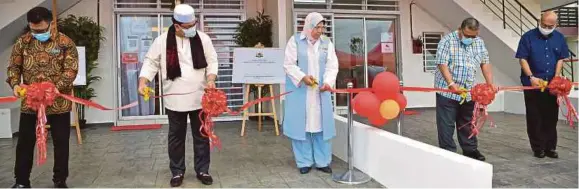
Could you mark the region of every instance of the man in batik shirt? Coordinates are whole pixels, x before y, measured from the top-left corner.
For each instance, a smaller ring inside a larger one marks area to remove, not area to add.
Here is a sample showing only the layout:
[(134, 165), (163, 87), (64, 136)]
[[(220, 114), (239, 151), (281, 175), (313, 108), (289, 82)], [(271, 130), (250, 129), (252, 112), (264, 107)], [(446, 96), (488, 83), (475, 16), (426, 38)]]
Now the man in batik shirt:
[[(11, 55), (7, 73), (8, 77), (7, 82), (14, 91), (14, 95), (18, 96), (18, 92), (21, 88), (21, 84), (29, 85), (33, 83), (50, 82), (54, 84), (60, 93), (71, 94), (73, 87), (73, 82), (78, 72), (78, 56), (76, 47), (73, 41), (64, 34), (51, 31), (51, 25), (56, 24), (52, 19), (51, 11), (43, 7), (36, 7), (27, 12), (27, 20), (30, 31), (18, 38)], [(69, 147), (70, 129), (70, 114), (72, 102), (59, 97), (54, 101), (53, 105), (46, 107), (47, 120), (51, 127), (51, 133), (54, 145), (54, 173), (53, 180), (55, 188), (67, 188), (66, 181), (68, 174)], [(37, 115), (35, 111), (26, 106), (23, 99), (21, 106), (21, 113), (18, 140), (16, 150), (16, 159), (14, 171), (16, 180), (13, 188), (23, 188), (30, 187), (30, 175), (33, 163), (36, 138), (35, 132)]]

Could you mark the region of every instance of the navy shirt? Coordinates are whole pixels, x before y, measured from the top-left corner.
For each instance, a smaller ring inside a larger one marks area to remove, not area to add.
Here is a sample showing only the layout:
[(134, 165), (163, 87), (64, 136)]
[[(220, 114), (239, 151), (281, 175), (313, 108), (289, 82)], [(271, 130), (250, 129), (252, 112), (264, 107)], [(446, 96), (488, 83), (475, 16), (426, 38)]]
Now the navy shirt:
[[(546, 81), (550, 81), (554, 77), (557, 61), (569, 57), (569, 52), (564, 35), (556, 30), (547, 36), (542, 35), (539, 30), (536, 28), (527, 32), (521, 37), (515, 57), (519, 59), (525, 59), (528, 63), (531, 71), (534, 77), (540, 78)], [(531, 86), (530, 80), (521, 68), (521, 83), (525, 86)]]

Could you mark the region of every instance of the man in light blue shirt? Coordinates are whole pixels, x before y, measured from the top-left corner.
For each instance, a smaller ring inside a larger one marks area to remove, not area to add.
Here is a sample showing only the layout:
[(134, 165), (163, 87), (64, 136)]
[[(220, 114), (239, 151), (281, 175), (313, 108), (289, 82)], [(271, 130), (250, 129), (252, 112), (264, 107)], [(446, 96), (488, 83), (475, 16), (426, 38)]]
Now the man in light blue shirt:
[[(447, 88), (456, 91), (455, 93), (442, 92), (436, 93), (436, 116), (439, 146), (444, 149), (455, 152), (457, 149), (453, 139), (454, 131), (456, 127), (458, 140), (464, 155), (484, 162), (485, 158), (477, 149), (477, 140), (476, 136), (469, 138), (471, 131), (470, 123), (472, 119), (474, 107), (474, 103), (471, 98), (469, 93), (464, 102), (460, 95), (462, 90), (470, 90), (475, 83), (476, 70), (476, 66), (480, 66), (487, 84), (492, 84), (492, 76), (488, 53), (483, 40), (478, 37), (480, 23), (474, 18), (466, 18), (462, 23), (458, 30), (450, 33), (441, 39), (438, 45), (436, 59), (438, 69), (435, 75), (435, 88)], [(462, 125), (467, 125), (459, 129)]]

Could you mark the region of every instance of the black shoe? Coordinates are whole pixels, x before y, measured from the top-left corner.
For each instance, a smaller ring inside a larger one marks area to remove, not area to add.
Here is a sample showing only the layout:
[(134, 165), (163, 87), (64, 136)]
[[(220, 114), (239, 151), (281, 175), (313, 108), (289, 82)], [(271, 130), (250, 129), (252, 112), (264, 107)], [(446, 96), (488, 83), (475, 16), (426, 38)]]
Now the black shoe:
[(54, 187), (55, 188), (68, 188), (67, 183), (66, 185), (66, 181), (61, 180), (57, 180), (53, 179)]
[(558, 158), (558, 153), (554, 150), (548, 150), (546, 151), (545, 152), (545, 156), (552, 158)]
[(10, 188), (31, 188), (31, 186), (29, 185), (15, 184)]
[(170, 186), (173, 187), (178, 187), (182, 185), (184, 177), (183, 174), (179, 174), (177, 175), (172, 177), (170, 181)]
[(316, 169), (325, 173), (332, 173), (332, 169), (328, 166), (325, 167), (317, 168)]
[(541, 150), (536, 150), (538, 151), (534, 151), (534, 156), (538, 158), (544, 158), (546, 154), (545, 155), (545, 151)]
[(306, 174), (310, 172), (311, 171), (311, 167), (301, 167), (303, 168), (299, 168), (299, 172), (302, 174)]
[(197, 179), (201, 181), (202, 184), (207, 185), (212, 185), (213, 181), (212, 177), (208, 173), (204, 173), (202, 172), (198, 174), (197, 175)]
[(464, 155), (471, 158), (481, 161), (485, 161), (486, 160), (485, 156), (482, 155), (478, 150), (474, 150), (474, 151), (467, 152), (463, 152), (463, 156)]

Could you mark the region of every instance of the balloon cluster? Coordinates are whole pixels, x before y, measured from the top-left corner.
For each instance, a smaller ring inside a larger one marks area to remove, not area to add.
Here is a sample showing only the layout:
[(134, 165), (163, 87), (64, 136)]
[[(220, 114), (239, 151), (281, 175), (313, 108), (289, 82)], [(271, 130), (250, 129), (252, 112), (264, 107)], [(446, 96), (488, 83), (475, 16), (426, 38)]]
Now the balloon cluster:
[(390, 120), (395, 118), (400, 114), (401, 110), (404, 110), (407, 104), (406, 97), (402, 94), (400, 89), (399, 80), (396, 75), (390, 72), (382, 72), (375, 77), (372, 83), (372, 92), (363, 91), (357, 94), (352, 101), (353, 107), (357, 114), (368, 119), (373, 126), (383, 126)]

